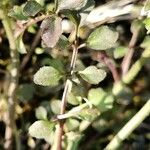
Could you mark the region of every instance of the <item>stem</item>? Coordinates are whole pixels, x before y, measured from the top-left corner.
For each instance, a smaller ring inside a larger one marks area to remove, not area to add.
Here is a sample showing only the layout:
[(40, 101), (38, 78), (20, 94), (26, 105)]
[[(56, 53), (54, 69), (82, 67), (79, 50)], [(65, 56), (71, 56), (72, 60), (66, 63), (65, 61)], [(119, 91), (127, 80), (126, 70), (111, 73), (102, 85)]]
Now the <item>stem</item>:
[(120, 80), (120, 76), (115, 66), (112, 62), (111, 58), (109, 58), (105, 52), (97, 52), (99, 53), (95, 53), (93, 56), (93, 60), (94, 59), (100, 62), (102, 61), (109, 69), (111, 72), (115, 82), (121, 81)]
[(146, 103), (136, 115), (135, 113), (135, 116), (130, 120), (126, 124), (118, 133), (111, 141), (106, 147), (105, 150), (113, 150), (118, 148), (123, 140), (125, 140), (133, 131), (134, 130), (139, 126), (142, 122), (150, 113), (150, 101), (149, 99)]
[[(133, 64), (131, 68), (128, 72), (123, 78), (124, 79), (122, 79), (125, 84), (127, 84), (131, 83), (131, 82), (137, 75), (149, 57), (149, 50), (150, 49), (145, 49), (141, 57)], [(148, 54), (147, 56), (143, 56), (146, 54)]]
[[(5, 121), (6, 125), (5, 136), (5, 143), (4, 145), (5, 149), (9, 149), (9, 150), (13, 149), (13, 136), (15, 135), (17, 143), (19, 139), (17, 137), (15, 121), (15, 107), (16, 99), (15, 97), (16, 91), (18, 84), (19, 74), (18, 70), (19, 66), (19, 57), (18, 52), (16, 46), (14, 35), (12, 29), (11, 21), (5, 14), (5, 16), (2, 21), (2, 23), (6, 32), (7, 37), (9, 42), (10, 50), (11, 61), (10, 78), (9, 85), (7, 93), (8, 105), (8, 111), (6, 115)], [(18, 144), (16, 143), (16, 145), (20, 145)], [(19, 149), (18, 147), (15, 149)]]
[(139, 34), (139, 30), (136, 30), (133, 34), (131, 39), (129, 45), (128, 51), (123, 60), (122, 63), (121, 68), (122, 66), (122, 75), (125, 75), (128, 71), (131, 63), (132, 57), (134, 53), (134, 47), (137, 41), (137, 38)]
[[(56, 138), (58, 139), (54, 140), (57, 142), (55, 142), (53, 147), (51, 148), (54, 150), (62, 150), (62, 138), (63, 132), (64, 120), (59, 120), (59, 123), (56, 129)], [(67, 101), (67, 96), (68, 94), (71, 90), (72, 86), (72, 82), (68, 79), (67, 78), (63, 94), (62, 99), (60, 114), (61, 115), (65, 114), (66, 105)], [(76, 42), (75, 40), (75, 44), (73, 46), (73, 51), (71, 60), (70, 69), (70, 75), (72, 75), (73, 74), (76, 61), (78, 50), (77, 40)]]

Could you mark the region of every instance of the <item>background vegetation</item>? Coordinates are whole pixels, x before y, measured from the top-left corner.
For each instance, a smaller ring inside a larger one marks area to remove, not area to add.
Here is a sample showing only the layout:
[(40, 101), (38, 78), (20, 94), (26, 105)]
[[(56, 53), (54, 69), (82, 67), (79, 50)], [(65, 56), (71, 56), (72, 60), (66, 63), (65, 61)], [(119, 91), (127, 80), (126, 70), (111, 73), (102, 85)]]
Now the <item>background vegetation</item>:
[(103, 150), (101, 149), (110, 150), (120, 149), (127, 150), (131, 149), (140, 150), (146, 150), (150, 149), (150, 119), (148, 118), (150, 111), (150, 37), (150, 0), (124, 0), (120, 1), (100, 0), (60, 0), (56, 1), (46, 0), (1, 0), (0, 3), (0, 130), (0, 149), (7, 149), (26, 150), (30, 149), (43, 150), (59, 150), (63, 149), (68, 150)]

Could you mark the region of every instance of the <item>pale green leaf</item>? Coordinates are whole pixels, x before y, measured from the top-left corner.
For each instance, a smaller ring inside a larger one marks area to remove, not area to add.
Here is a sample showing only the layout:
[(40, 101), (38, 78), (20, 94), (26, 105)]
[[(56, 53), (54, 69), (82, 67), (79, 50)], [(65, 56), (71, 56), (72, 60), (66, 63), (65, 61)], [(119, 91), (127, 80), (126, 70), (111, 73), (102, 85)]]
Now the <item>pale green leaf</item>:
[(46, 66), (42, 67), (38, 70), (34, 76), (34, 83), (39, 85), (48, 86), (54, 86), (58, 85), (58, 83), (62, 76), (61, 75), (58, 70), (57, 70), (54, 68), (50, 66)]
[(101, 112), (105, 111), (111, 108), (112, 108), (114, 99), (112, 95), (107, 94), (104, 90), (100, 88), (95, 88), (97, 89), (93, 89), (89, 90), (88, 95), (88, 99), (93, 105), (97, 107), (100, 111)]
[(60, 114), (61, 102), (60, 100), (52, 100), (50, 105), (51, 107), (52, 112), (55, 114)]
[(84, 70), (83, 71), (79, 71), (80, 76), (86, 81), (89, 83), (93, 84), (97, 84), (103, 80), (104, 80), (104, 79), (106, 76), (106, 72), (104, 70), (100, 69), (98, 69), (94, 66), (90, 66), (88, 67)]
[(37, 138), (38, 139), (44, 139), (50, 136), (51, 133), (54, 127), (55, 123), (48, 121), (39, 120), (39, 121), (34, 122), (29, 128), (29, 134), (33, 137)]
[(150, 18), (146, 18), (143, 23), (145, 24), (145, 28), (147, 29), (147, 34), (149, 34), (150, 32)]
[(40, 106), (36, 109), (35, 114), (36, 118), (38, 119), (47, 120), (47, 110), (42, 106)]
[(104, 50), (109, 49), (115, 46), (116, 42), (118, 38), (118, 33), (115, 31), (114, 31), (107, 26), (100, 26), (100, 27), (94, 30), (89, 36), (86, 43), (87, 43), (87, 46), (92, 49), (97, 50)]
[(116, 59), (123, 58), (121, 57), (125, 56), (126, 53), (128, 48), (123, 46), (118, 46), (120, 47), (116, 47), (113, 52), (114, 54), (114, 58)]

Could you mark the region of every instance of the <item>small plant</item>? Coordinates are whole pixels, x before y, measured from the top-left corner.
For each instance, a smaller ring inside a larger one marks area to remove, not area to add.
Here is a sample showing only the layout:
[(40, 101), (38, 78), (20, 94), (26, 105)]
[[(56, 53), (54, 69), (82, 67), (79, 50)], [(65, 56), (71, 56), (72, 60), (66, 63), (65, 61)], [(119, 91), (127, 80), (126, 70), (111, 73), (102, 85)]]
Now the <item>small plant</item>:
[[(132, 21), (130, 30), (132, 35), (129, 45), (123, 44), (120, 37), (122, 37), (120, 29), (115, 26), (103, 24), (112, 20), (108, 17), (100, 20), (100, 14), (96, 12), (101, 10), (95, 8), (95, 0), (57, 0), (53, 3), (46, 4), (45, 0), (29, 0), (20, 6), (17, 5), (13, 6), (6, 1), (0, 2), (0, 18), (4, 27), (10, 47), (10, 53), (12, 65), (9, 70), (10, 74), (10, 80), (7, 97), (7, 118), (5, 122), (6, 126), (5, 143), (5, 149), (12, 149), (12, 141), (14, 134), (17, 142), (19, 139), (18, 132), (16, 132), (15, 109), (18, 105), (16, 101), (16, 95), (21, 102), (25, 99), (32, 99), (34, 94), (43, 96), (46, 92), (46, 88), (52, 93), (53, 97), (48, 104), (38, 107), (35, 112), (35, 115), (38, 120), (28, 127), (29, 132), (29, 136), (38, 139), (43, 139), (50, 144), (52, 150), (62, 150), (60, 149), (74, 150), (78, 149), (79, 144), (84, 138), (84, 131), (91, 125), (96, 128), (96, 124), (101, 116), (107, 112), (117, 113), (116, 108), (120, 109), (113, 104), (118, 100), (126, 99), (125, 95), (132, 96), (129, 84), (134, 81), (139, 72), (147, 62), (150, 56), (149, 45), (150, 38), (148, 34), (150, 29), (149, 22), (149, 18), (147, 13), (142, 13), (148, 4), (148, 2), (137, 12), (141, 12), (142, 19), (138, 16)], [(106, 150), (118, 148), (122, 141), (129, 136), (132, 132), (150, 113), (150, 100), (148, 100), (141, 110), (130, 120), (114, 138), (106, 148)], [(23, 84), (19, 86), (19, 70), (23, 70), (26, 66), (34, 51), (38, 54), (45, 52), (50, 56), (38, 62), (36, 58), (32, 57), (33, 64), (39, 63), (40, 69), (31, 69), (31, 71), (36, 72), (33, 76), (33, 80), (36, 85), (30, 84)], [(131, 60), (135, 51), (135, 46), (142, 31), (146, 28), (147, 32), (143, 41), (139, 47), (143, 50), (140, 57), (132, 64)], [(29, 53), (25, 44), (24, 37), (27, 31), (34, 34), (37, 32), (37, 36), (30, 49)], [(120, 6), (118, 2), (113, 2), (121, 9), (122, 5), (126, 8), (130, 2), (125, 3)], [(88, 62), (84, 63), (81, 57), (83, 52), (87, 58)], [(22, 62), (19, 62), (19, 54), (26, 54)], [(18, 141), (15, 148), (20, 149), (20, 145)], [(113, 77), (106, 83), (109, 76)], [(41, 36), (41, 45), (38, 47), (40, 39)], [(40, 89), (38, 94), (35, 92), (39, 88)], [(38, 24), (41, 28), (37, 31)], [(115, 19), (116, 15), (111, 17)], [(105, 81), (107, 86), (103, 85)], [(112, 3), (109, 10), (111, 12), (111, 7)], [(122, 13), (117, 16), (122, 16)], [(118, 136), (120, 139), (116, 140)], [(140, 119), (136, 119), (140, 116)]]

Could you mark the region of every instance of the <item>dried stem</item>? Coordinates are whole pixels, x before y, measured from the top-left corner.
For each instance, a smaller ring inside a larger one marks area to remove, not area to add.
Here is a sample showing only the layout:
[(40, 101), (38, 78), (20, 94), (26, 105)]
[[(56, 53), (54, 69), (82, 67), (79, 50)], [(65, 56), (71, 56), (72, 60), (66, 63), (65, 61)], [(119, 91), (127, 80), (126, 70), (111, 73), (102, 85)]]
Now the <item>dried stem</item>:
[(124, 58), (122, 62), (122, 66), (121, 64), (122, 68), (122, 75), (125, 75), (128, 71), (131, 63), (132, 57), (134, 53), (134, 47), (137, 41), (138, 33), (139, 35), (139, 30), (136, 30), (133, 34), (131, 39), (129, 45), (128, 51)]
[[(8, 109), (5, 120), (6, 125), (5, 136), (5, 142), (4, 147), (9, 150), (13, 149), (13, 136), (17, 137), (15, 122), (15, 106), (16, 100), (15, 96), (17, 87), (18, 86), (19, 70), (18, 72), (19, 64), (19, 57), (18, 52), (16, 46), (14, 35), (12, 30), (11, 21), (6, 15), (3, 19), (2, 22), (9, 42), (10, 50), (11, 61), (10, 78), (9, 85), (7, 93), (8, 105)], [(18, 139), (15, 140), (18, 142)], [(17, 145), (18, 147), (18, 145), (16, 142)], [(16, 149), (18, 149), (17, 147)]]

